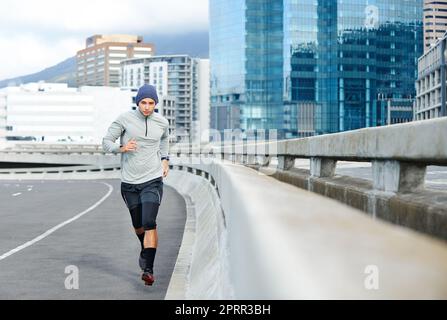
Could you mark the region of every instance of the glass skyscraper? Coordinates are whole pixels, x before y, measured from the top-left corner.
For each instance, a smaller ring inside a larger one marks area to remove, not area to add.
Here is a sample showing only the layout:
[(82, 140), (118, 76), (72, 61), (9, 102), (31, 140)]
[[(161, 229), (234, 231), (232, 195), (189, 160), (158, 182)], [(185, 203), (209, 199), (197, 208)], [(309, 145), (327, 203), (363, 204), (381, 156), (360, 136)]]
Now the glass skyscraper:
[(227, 128), (256, 129), (275, 129), (283, 127), (283, 56), (282, 52), (283, 30), (283, 0), (244, 0), (222, 1), (210, 1), (210, 19), (211, 23), (210, 34), (210, 59), (213, 63), (211, 73), (211, 121), (216, 129), (222, 130)]
[(279, 129), (279, 137), (288, 138), (350, 130), (386, 124), (386, 108), (388, 98), (406, 105), (415, 95), (414, 83), (417, 76), (417, 59), (423, 52), (422, 21), (422, 0), (280, 0), (274, 1), (210, 0), (210, 38), (212, 127), (221, 130), (227, 128), (256, 129)]

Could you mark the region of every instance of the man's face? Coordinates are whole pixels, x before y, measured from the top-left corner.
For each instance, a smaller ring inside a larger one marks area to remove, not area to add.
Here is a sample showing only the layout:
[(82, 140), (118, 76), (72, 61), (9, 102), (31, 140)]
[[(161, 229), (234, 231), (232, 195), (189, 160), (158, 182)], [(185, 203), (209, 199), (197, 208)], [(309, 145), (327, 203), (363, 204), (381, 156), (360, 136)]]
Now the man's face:
[(156, 105), (154, 100), (150, 98), (146, 98), (140, 101), (138, 106), (140, 111), (146, 116), (147, 116), (151, 115), (154, 111)]

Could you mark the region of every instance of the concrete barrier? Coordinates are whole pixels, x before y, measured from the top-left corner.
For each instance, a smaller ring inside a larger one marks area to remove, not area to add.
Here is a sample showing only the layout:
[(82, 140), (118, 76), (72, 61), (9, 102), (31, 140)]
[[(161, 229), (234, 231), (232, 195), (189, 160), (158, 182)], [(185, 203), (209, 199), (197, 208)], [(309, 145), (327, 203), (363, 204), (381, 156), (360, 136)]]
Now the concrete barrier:
[(166, 184), (176, 189), (180, 194), (184, 196), (187, 204), (187, 219), (182, 244), (172, 278), (167, 292), (166, 299), (233, 299), (233, 290), (228, 281), (229, 276), (228, 271), (227, 259), (228, 250), (224, 217), (216, 191), (206, 178), (186, 172), (173, 170), (165, 180)]
[[(187, 194), (195, 194), (205, 187), (189, 186), (189, 179), (196, 179), (197, 172), (208, 174), (208, 179), (216, 186), (225, 217), (228, 246), (229, 281), (234, 290), (234, 299), (447, 299), (447, 246), (445, 242), (435, 240), (407, 229), (380, 221), (371, 219), (359, 211), (338, 202), (305, 190), (301, 190), (243, 166), (229, 162), (214, 162), (210, 164), (185, 165), (173, 159), (171, 174), (180, 169), (186, 172), (175, 184), (183, 185)], [(206, 294), (206, 282), (213, 278), (208, 273), (207, 264), (202, 261), (197, 264), (203, 278), (208, 280), (201, 283), (202, 294)], [(206, 233), (215, 225), (196, 223), (196, 232)], [(195, 246), (205, 251), (212, 244), (196, 239)], [(193, 258), (208, 260), (206, 255), (200, 255)], [(197, 196), (204, 201), (203, 196)], [(207, 284), (212, 287), (212, 281)]]
[(376, 190), (372, 182), (368, 180), (346, 176), (317, 177), (312, 175), (309, 170), (293, 168), (286, 170), (272, 169), (266, 167), (252, 166), (255, 170), (260, 170), (279, 180), (339, 201), (363, 211), (374, 218), (378, 218), (428, 234), (435, 237), (447, 240), (447, 195), (445, 191), (430, 190), (422, 188), (408, 192), (395, 192)]

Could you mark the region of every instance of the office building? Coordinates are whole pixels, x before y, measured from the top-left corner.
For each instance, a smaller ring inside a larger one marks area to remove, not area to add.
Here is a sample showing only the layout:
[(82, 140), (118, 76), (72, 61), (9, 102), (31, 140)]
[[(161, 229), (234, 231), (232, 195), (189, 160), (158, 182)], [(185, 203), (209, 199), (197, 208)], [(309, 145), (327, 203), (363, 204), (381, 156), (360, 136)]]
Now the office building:
[(418, 77), (416, 83), (416, 91), (417, 93), (415, 105), (414, 116), (415, 120), (423, 120), (435, 118), (447, 115), (446, 110), (446, 57), (447, 53), (446, 49), (447, 35), (445, 35), (421, 57), (418, 62)]
[[(291, 138), (344, 131), (367, 127), (386, 125), (388, 121), (387, 101), (407, 101), (410, 105), (415, 96), (414, 82), (417, 76), (417, 60), (423, 51), (423, 6), (421, 0), (395, 1), (343, 0), (333, 1), (291, 0), (257, 1), (245, 0), (210, 0), (211, 127), (221, 131), (225, 129), (278, 129), (278, 138)], [(404, 122), (412, 119), (411, 112), (406, 112)]]
[(144, 43), (142, 36), (124, 35), (94, 35), (86, 39), (86, 48), (77, 52), (77, 86), (104, 86), (119, 87), (120, 71), (120, 65), (121, 61), (130, 58), (142, 58), (151, 57), (154, 53), (154, 44)]
[(424, 52), (428, 51), (431, 47), (435, 45), (438, 40), (444, 37), (444, 35), (447, 31), (447, 0), (436, 1), (432, 0), (424, 0), (424, 12), (423, 16), (424, 30)]

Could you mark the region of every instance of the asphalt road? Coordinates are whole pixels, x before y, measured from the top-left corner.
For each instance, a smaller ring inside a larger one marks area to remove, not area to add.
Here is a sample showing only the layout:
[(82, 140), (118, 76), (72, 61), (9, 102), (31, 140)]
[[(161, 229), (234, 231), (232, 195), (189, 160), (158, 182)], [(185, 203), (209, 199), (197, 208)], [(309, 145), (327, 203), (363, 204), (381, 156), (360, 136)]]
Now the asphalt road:
[(164, 196), (157, 220), (159, 235), (159, 245), (155, 262), (154, 271), (156, 282), (152, 287), (145, 286), (140, 279), (141, 272), (138, 266), (138, 259), (140, 244), (132, 228), (130, 216), (121, 197), (119, 180), (100, 180), (96, 181), (24, 181), (18, 182), (0, 181), (0, 299), (164, 299), (175, 264), (182, 238), (186, 217), (186, 207), (183, 198), (172, 188), (164, 185)]

